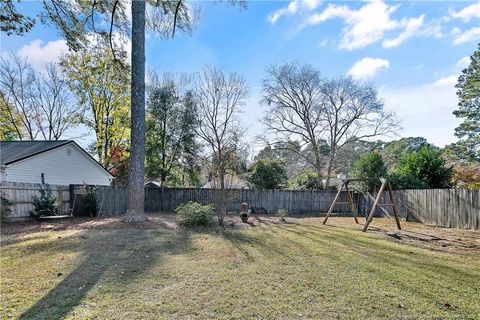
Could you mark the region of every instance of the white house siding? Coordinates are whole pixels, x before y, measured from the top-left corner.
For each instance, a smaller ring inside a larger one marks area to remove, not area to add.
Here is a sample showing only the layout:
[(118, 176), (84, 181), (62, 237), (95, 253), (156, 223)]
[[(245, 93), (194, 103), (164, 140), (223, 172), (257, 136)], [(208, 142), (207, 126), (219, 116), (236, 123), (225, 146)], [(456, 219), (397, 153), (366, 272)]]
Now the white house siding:
[(5, 180), (8, 181), (34, 183), (41, 183), (41, 174), (43, 173), (45, 178), (45, 182), (49, 184), (63, 185), (74, 184), (82, 184), (83, 182), (93, 185), (109, 185), (112, 176), (102, 168), (92, 159), (82, 151), (79, 147), (72, 143), (59, 147), (19, 161), (6, 166), (5, 171)]

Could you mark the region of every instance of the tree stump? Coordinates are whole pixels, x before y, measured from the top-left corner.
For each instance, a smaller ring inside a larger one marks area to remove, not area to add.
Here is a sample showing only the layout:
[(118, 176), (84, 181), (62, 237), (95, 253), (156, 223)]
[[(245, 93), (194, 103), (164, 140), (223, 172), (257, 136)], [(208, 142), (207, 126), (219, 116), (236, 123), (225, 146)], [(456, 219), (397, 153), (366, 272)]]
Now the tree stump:
[(247, 203), (242, 203), (241, 208), (240, 217), (243, 223), (247, 223), (249, 218), (250, 214)]

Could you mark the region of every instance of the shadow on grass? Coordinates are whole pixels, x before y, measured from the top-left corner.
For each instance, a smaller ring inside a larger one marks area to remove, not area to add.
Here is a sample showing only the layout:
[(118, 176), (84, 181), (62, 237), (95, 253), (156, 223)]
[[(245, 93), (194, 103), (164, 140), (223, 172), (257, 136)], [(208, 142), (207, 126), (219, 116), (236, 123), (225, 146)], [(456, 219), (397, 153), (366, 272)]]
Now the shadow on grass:
[(396, 268), (400, 268), (412, 274), (412, 276), (427, 273), (431, 273), (424, 279), (427, 280), (434, 274), (438, 274), (438, 269), (442, 268), (442, 275), (447, 275), (451, 279), (455, 279), (469, 283), (474, 283), (478, 276), (478, 272), (471, 272), (459, 267), (451, 266), (452, 262), (456, 261), (457, 263), (452, 265), (462, 265), (461, 261), (464, 259), (461, 255), (455, 256), (449, 256), (449, 259), (435, 258), (425, 259), (426, 253), (432, 250), (416, 247), (416, 254), (412, 250), (412, 246), (408, 244), (387, 241), (386, 239), (380, 238), (363, 237), (356, 234), (333, 229), (325, 230), (312, 226), (302, 225), (300, 227), (301, 231), (296, 234), (307, 238), (307, 234), (314, 236), (308, 238), (314, 241), (318, 241), (318, 237), (321, 237), (322, 241), (326, 240), (337, 245), (341, 244), (356, 254), (362, 254), (377, 261)]
[[(81, 261), (56, 287), (51, 290), (25, 312), (21, 315), (20, 319), (62, 319), (71, 313), (77, 306), (81, 305), (93, 287), (100, 281), (108, 287), (96, 290), (126, 290), (126, 286), (145, 274), (151, 268), (160, 261), (165, 254), (179, 254), (191, 248), (190, 234), (183, 232), (174, 232), (166, 230), (148, 230), (132, 226), (131, 228), (100, 230), (90, 229), (74, 240), (70, 239), (63, 250), (72, 249), (73, 244), (77, 246), (76, 250), (81, 251)], [(61, 246), (60, 238), (53, 246)], [(42, 250), (48, 250), (45, 246)]]
[[(373, 274), (385, 283), (378, 282), (378, 286), (394, 286), (402, 292), (409, 292), (413, 295), (433, 303), (438, 306), (442, 306), (451, 299), (459, 303), (468, 297), (475, 290), (472, 285), (477, 282), (479, 272), (464, 266), (463, 257), (431, 257), (427, 249), (416, 249), (414, 253), (409, 245), (388, 242), (382, 238), (366, 237), (359, 232), (345, 232), (331, 228), (298, 225), (294, 228), (276, 227), (295, 236), (290, 241), (301, 247), (305, 253), (314, 250), (315, 246), (321, 246), (329, 249), (327, 255), (322, 255), (322, 259), (327, 259), (337, 266), (339, 273), (348, 274)], [(439, 295), (432, 295), (432, 286), (436, 286), (439, 292), (451, 292), (450, 296), (446, 298)], [(475, 309), (470, 306), (463, 306), (467, 312), (475, 312)], [(299, 241), (301, 238), (305, 239), (307, 244)]]

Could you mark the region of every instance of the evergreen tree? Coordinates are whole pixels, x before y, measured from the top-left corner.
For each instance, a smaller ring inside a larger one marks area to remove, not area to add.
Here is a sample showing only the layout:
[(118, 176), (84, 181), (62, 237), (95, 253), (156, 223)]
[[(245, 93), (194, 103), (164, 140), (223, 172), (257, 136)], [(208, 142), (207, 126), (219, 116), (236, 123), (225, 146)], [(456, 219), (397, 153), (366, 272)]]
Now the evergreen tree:
[(387, 170), (381, 155), (377, 152), (369, 152), (369, 153), (362, 155), (355, 163), (352, 170), (352, 175), (354, 178), (367, 179), (364, 181), (359, 181), (354, 184), (361, 190), (369, 191), (373, 191), (375, 188), (379, 188), (381, 184), (380, 180), (374, 178), (379, 178), (386, 177), (387, 173)]
[(452, 171), (452, 167), (448, 167), (441, 151), (435, 147), (423, 147), (420, 151), (407, 154), (402, 157), (392, 176), (394, 176), (396, 181), (403, 182), (398, 184), (394, 183), (394, 188), (449, 188), (451, 185)]
[(454, 153), (461, 159), (480, 161), (480, 43), (477, 49), (470, 58), (471, 62), (469, 66), (463, 70), (458, 80), (457, 89), (458, 87), (457, 95), (459, 99), (458, 109), (452, 113), (457, 117), (464, 120), (455, 130), (455, 135), (460, 139), (453, 147)]
[(283, 162), (276, 160), (268, 159), (264, 158), (256, 161), (250, 168), (251, 173), (248, 179), (248, 183), (252, 188), (261, 189), (278, 189), (282, 188), (285, 184), (287, 180), (287, 174), (285, 166)]
[(24, 15), (19, 12), (16, 7), (13, 0), (0, 0), (0, 31), (8, 35), (17, 34), (15, 35), (21, 36), (28, 32), (35, 24), (35, 19)]
[(148, 91), (146, 126), (146, 178), (157, 180), (163, 185), (173, 185), (194, 184), (198, 183), (198, 166), (196, 161), (199, 147), (195, 139), (196, 107), (191, 92), (182, 93), (178, 82), (168, 78), (162, 83), (157, 83), (151, 86)]

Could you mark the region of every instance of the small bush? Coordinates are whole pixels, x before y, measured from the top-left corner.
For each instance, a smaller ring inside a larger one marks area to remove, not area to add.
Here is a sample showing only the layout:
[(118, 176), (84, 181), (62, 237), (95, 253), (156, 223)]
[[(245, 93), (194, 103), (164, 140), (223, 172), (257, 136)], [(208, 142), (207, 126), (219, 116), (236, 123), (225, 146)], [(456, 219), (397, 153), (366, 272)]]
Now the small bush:
[(31, 199), (33, 200), (34, 211), (30, 211), (30, 215), (34, 218), (38, 218), (42, 215), (53, 215), (55, 210), (57, 206), (56, 202), (57, 200), (52, 194), (52, 192), (48, 184), (43, 184), (40, 190), (40, 197), (35, 196)]
[(97, 206), (97, 197), (96, 192), (97, 188), (95, 186), (89, 185), (85, 185), (86, 192), (81, 198), (80, 205), (78, 210), (80, 215), (96, 216), (97, 214), (98, 207)]
[(11, 213), (12, 211), (10, 207), (12, 204), (13, 203), (2, 195), (1, 197), (0, 216), (0, 221), (5, 221)]
[(176, 208), (177, 216), (180, 224), (186, 226), (196, 226), (207, 225), (211, 223), (213, 219), (213, 205), (204, 205), (191, 201), (186, 204), (181, 204)]

